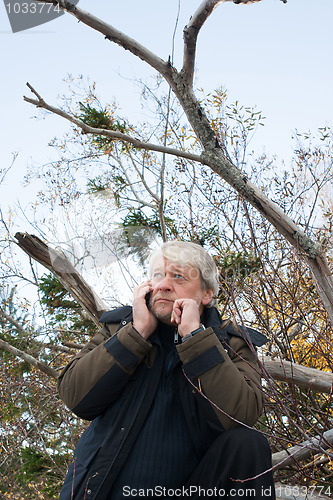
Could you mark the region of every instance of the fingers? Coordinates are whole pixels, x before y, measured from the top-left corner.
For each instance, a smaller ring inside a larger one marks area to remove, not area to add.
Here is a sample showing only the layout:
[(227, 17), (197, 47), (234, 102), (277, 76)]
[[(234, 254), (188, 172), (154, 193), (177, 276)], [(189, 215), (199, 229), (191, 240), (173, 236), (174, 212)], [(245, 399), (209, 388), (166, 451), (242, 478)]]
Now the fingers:
[(180, 307), (175, 306), (175, 304), (174, 304), (170, 319), (172, 323), (180, 324), (181, 318), (181, 311)]
[(153, 290), (153, 288), (151, 285), (151, 281), (149, 280), (141, 284), (134, 288), (133, 293), (133, 298), (136, 299), (141, 297), (145, 297), (145, 295)]
[(188, 333), (197, 329), (200, 325), (200, 316), (199, 305), (195, 300), (191, 299), (177, 299), (174, 303), (171, 317), (171, 321), (178, 325), (178, 330), (181, 336), (183, 336)]
[(171, 321), (180, 324), (184, 308), (188, 302), (189, 299), (178, 299), (174, 301), (172, 313), (171, 316)]
[(149, 310), (148, 306), (146, 302), (146, 295), (153, 290), (153, 287), (151, 286), (150, 279), (134, 288), (133, 293), (133, 325), (135, 329), (139, 332), (142, 337), (146, 339), (155, 331), (157, 324), (157, 320)]

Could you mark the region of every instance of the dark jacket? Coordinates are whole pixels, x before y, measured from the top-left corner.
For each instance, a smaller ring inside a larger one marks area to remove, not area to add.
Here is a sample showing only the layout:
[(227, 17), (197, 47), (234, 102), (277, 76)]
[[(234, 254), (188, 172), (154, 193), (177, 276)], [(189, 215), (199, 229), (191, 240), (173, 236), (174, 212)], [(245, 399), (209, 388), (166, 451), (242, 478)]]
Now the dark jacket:
[[(105, 326), (71, 361), (61, 373), (59, 379), (59, 394), (68, 407), (77, 415), (92, 422), (78, 442), (59, 500), (77, 500), (86, 499), (106, 500), (110, 487), (124, 464), (149, 410), (157, 389), (161, 372), (161, 345), (157, 331), (146, 341), (132, 327), (132, 309), (126, 306), (104, 314), (100, 320)], [(185, 342), (177, 345), (179, 360), (173, 371), (174, 382), (186, 420), (190, 423), (189, 430), (198, 457), (202, 457), (210, 445), (222, 431), (244, 423), (250, 426), (256, 422), (262, 411), (263, 399), (254, 345), (260, 346), (268, 339), (252, 329), (234, 328), (230, 322), (224, 322), (215, 308), (205, 309), (202, 319), (206, 329), (196, 334)]]

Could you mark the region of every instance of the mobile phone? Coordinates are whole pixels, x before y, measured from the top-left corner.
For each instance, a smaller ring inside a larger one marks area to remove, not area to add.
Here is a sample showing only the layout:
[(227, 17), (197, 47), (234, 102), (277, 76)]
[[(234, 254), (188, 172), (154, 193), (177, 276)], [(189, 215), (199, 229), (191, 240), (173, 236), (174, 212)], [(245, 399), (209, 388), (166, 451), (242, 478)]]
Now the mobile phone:
[(150, 300), (151, 292), (147, 292), (145, 296), (146, 304), (149, 310), (150, 306)]

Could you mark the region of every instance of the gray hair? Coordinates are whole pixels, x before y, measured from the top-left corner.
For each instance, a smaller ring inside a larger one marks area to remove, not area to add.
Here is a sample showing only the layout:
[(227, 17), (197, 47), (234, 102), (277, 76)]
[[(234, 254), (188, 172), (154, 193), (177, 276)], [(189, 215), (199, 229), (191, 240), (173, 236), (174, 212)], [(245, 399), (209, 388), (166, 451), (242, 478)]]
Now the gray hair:
[[(148, 272), (148, 276), (151, 277), (155, 261), (161, 254), (167, 259), (177, 264), (185, 267), (190, 266), (198, 270), (199, 272), (202, 288), (204, 290), (213, 290), (214, 296), (217, 296), (219, 288), (217, 269), (214, 260), (202, 246), (196, 243), (174, 240), (163, 244), (163, 245), (152, 253), (149, 260)], [(206, 307), (210, 307), (215, 306), (218, 301), (214, 297)]]

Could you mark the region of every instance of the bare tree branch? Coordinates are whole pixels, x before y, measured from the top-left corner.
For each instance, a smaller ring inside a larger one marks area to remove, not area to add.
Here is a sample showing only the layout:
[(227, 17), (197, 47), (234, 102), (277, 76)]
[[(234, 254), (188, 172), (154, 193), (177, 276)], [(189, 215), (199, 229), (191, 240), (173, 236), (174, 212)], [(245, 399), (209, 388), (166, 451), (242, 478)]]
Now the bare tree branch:
[(104, 35), (105, 38), (115, 43), (134, 54), (159, 72), (163, 75), (169, 71), (169, 64), (160, 58), (148, 49), (133, 39), (107, 23), (78, 7), (64, 0), (40, 0), (44, 3), (51, 3), (57, 5), (71, 14), (83, 23)]
[(38, 360), (25, 352), (18, 349), (6, 342), (0, 339), (0, 348), (8, 352), (13, 355), (22, 359), (26, 362), (32, 365), (41, 371), (50, 376), (54, 378), (58, 378), (59, 373), (55, 370), (44, 363)]
[(164, 153), (202, 163), (202, 158), (200, 156), (176, 149), (150, 143), (147, 143), (119, 132), (103, 129), (94, 128), (86, 124), (82, 121), (62, 110), (46, 103), (37, 93), (35, 89), (28, 83), (26, 84), (34, 94), (38, 95), (38, 99), (32, 99), (24, 96), (25, 101), (34, 105), (37, 107), (42, 108), (64, 118), (80, 128), (86, 133), (105, 136), (116, 140), (120, 140), (127, 143), (133, 144), (133, 146), (139, 149), (151, 150), (154, 151)]
[(227, 0), (204, 0), (201, 4), (190, 20), (190, 21), (185, 28), (183, 33), (184, 41), (184, 55), (182, 72), (188, 85), (192, 86), (193, 82), (196, 48), (197, 38), (200, 30), (205, 22), (217, 6)]
[[(129, 187), (136, 201), (143, 206), (145, 206), (151, 208), (155, 208), (155, 205), (143, 200), (139, 195), (135, 188), (134, 189), (134, 184), (129, 177), (125, 167), (120, 159), (116, 156), (111, 153), (110, 152), (110, 157), (114, 159), (118, 164), (122, 172), (125, 177)], [(141, 182), (143, 178), (138, 170), (132, 157), (130, 156), (133, 166), (135, 165), (135, 169), (138, 175)], [(156, 195), (155, 194), (150, 192), (154, 199), (156, 199)]]
[(333, 385), (333, 374), (329, 372), (325, 372), (314, 368), (311, 368), (286, 361), (274, 361), (265, 355), (262, 360), (265, 368), (273, 379), (283, 381), (289, 382), (305, 389), (309, 389), (328, 394), (332, 393)]
[(26, 335), (26, 332), (24, 328), (13, 318), (3, 310), (4, 309), (0, 307), (0, 316), (1, 316), (15, 327), (17, 331), (24, 335)]
[[(139, 170), (129, 148), (127, 148), (127, 153), (131, 161), (133, 167), (136, 172), (139, 179), (145, 189), (149, 194), (155, 201), (156, 203), (160, 202), (158, 197), (150, 188), (146, 181), (144, 176)], [(123, 169), (123, 170), (125, 174), (125, 169)], [(152, 206), (154, 205), (149, 205)]]
[(298, 445), (276, 453), (272, 454), (272, 462), (274, 469), (279, 469), (295, 463), (297, 461), (304, 460), (308, 458), (314, 454), (326, 450), (330, 447), (333, 442), (333, 429), (330, 429), (322, 434), (322, 435), (311, 438)]
[(17, 158), (18, 154), (19, 153), (13, 153), (12, 156), (12, 161), (9, 167), (0, 167), (0, 184), (3, 182), (6, 176), (10, 170), (13, 166)]

